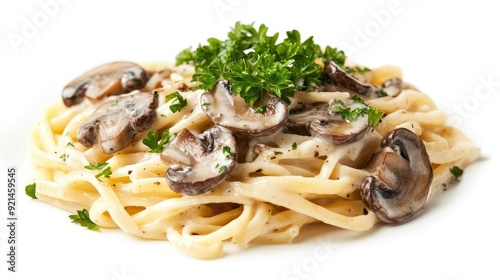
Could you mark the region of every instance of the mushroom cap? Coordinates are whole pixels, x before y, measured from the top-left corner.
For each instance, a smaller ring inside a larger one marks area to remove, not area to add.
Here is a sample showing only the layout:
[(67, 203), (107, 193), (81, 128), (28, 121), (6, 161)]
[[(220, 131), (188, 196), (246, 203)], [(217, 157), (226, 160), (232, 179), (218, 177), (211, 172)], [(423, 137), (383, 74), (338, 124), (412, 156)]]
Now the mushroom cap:
[(341, 69), (334, 61), (329, 61), (325, 64), (324, 69), (327, 77), (333, 85), (341, 88), (339, 89), (345, 90), (352, 93), (362, 95), (368, 97), (375, 96), (378, 91), (376, 87), (370, 84), (363, 83), (350, 74)]
[(77, 131), (77, 138), (82, 145), (89, 147), (99, 142), (104, 153), (108, 154), (116, 152), (122, 149), (132, 142), (137, 133), (145, 131), (150, 128), (156, 117), (156, 109), (158, 106), (158, 99), (156, 94), (144, 92), (137, 92), (119, 96), (99, 106), (96, 110), (82, 125)]
[[(368, 115), (359, 116), (356, 120), (349, 122), (342, 118), (340, 114), (332, 112), (330, 109), (332, 105), (322, 103), (295, 114), (290, 115), (285, 125), (292, 132), (303, 135), (310, 135), (316, 137), (320, 137), (336, 145), (346, 144), (354, 142), (358, 140), (369, 131), (368, 120)], [(353, 103), (351, 99), (344, 103), (351, 109), (362, 107), (367, 107), (363, 103)]]
[(397, 78), (392, 78), (385, 81), (382, 85), (382, 89), (388, 96), (395, 97), (399, 95), (403, 89), (403, 82), (401, 78), (395, 77)]
[(215, 188), (217, 184), (224, 180), (231, 171), (235, 168), (237, 161), (237, 144), (234, 136), (230, 133), (218, 127), (214, 127), (197, 136), (193, 135), (188, 129), (182, 129), (168, 145), (161, 155), (162, 162), (170, 166), (166, 173), (166, 181), (170, 188), (175, 192), (187, 195), (197, 195), (208, 192)]
[(117, 95), (130, 92), (134, 90), (141, 89), (146, 85), (149, 77), (148, 73), (140, 65), (130, 62), (114, 62), (102, 65), (86, 72), (66, 85), (62, 92), (62, 98), (65, 105), (69, 107), (80, 103), (86, 97), (92, 100), (97, 100), (109, 95)]
[(257, 112), (245, 102), (243, 98), (231, 92), (230, 83), (226, 80), (220, 80), (213, 86), (211, 90), (202, 94), (200, 103), (205, 114), (217, 125), (225, 128), (237, 134), (249, 136), (264, 136), (269, 135), (279, 130), (285, 122), (288, 116), (288, 105), (282, 100), (276, 97), (271, 98), (266, 101), (265, 107), (262, 113)]
[(380, 150), (373, 155), (365, 167), (372, 174), (365, 178), (361, 184), (361, 197), (364, 202), (377, 216), (381, 220), (388, 223), (399, 223), (404, 222), (411, 218), (423, 208), (427, 200), (433, 178), (433, 169), (423, 141), (413, 132), (405, 128), (396, 128), (385, 135), (381, 142)]

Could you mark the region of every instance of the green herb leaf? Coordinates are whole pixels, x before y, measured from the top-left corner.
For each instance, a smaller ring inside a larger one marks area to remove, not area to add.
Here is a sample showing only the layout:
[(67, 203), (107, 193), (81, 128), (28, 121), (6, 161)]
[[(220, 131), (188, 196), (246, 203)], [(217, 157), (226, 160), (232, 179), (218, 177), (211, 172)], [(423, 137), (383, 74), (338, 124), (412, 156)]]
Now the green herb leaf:
[(356, 66), (354, 67), (344, 67), (344, 69), (347, 73), (351, 74), (356, 73), (364, 74), (371, 71), (372, 70), (366, 67), (362, 67)]
[[(112, 175), (112, 171), (110, 166), (107, 167), (108, 163), (106, 162), (102, 163), (92, 164), (90, 164), (83, 167), (90, 170), (101, 170), (102, 171), (95, 175), (96, 178), (101, 182), (100, 177), (110, 178), (110, 175)], [(103, 170), (102, 169), (105, 167), (106, 167), (105, 169)]]
[(460, 180), (463, 174), (463, 170), (457, 166), (455, 166), (449, 169), (451, 173), (452, 173), (456, 180)]
[(169, 107), (170, 109), (173, 113), (181, 111), (187, 104), (187, 100), (177, 91), (165, 96), (165, 99), (168, 100), (173, 100), (171, 105)]
[(103, 170), (95, 176), (98, 180), (101, 177), (110, 178), (110, 174), (111, 176), (112, 174), (111, 166), (110, 168), (109, 166)]
[(363, 116), (368, 113), (368, 109), (367, 107), (359, 108), (352, 109), (346, 106), (344, 102), (340, 100), (336, 100), (336, 103), (330, 109), (332, 112), (340, 114), (342, 118), (350, 122), (357, 120), (358, 117)]
[(380, 123), (382, 118), (384, 114), (384, 112), (379, 111), (378, 108), (372, 107), (373, 106), (369, 106), (368, 109), (368, 125), (373, 128), (374, 128)]
[(69, 217), (72, 221), (74, 223), (79, 223), (82, 227), (86, 227), (91, 230), (99, 230), (99, 226), (92, 221), (89, 216), (88, 210), (84, 209), (82, 210), (77, 210), (77, 214), (75, 214), (69, 215)]
[(378, 89), (380, 90), (377, 90), (376, 95), (378, 97), (385, 97), (389, 95), (382, 89)]
[(264, 104), (265, 105), (261, 105), (254, 109), (255, 113), (257, 113), (264, 114), (266, 109), (266, 105)]
[(332, 112), (340, 114), (342, 118), (350, 122), (355, 120), (359, 117), (366, 115), (368, 115), (368, 125), (373, 128), (374, 128), (380, 123), (383, 116), (385, 112), (380, 112), (376, 107), (366, 104), (359, 96), (355, 95), (351, 98), (354, 102), (363, 104), (367, 107), (356, 108), (352, 109), (346, 106), (345, 103), (340, 100), (336, 100), (336, 103), (330, 109)]
[(292, 150), (296, 150), (297, 148), (297, 144), (294, 142), (292, 145)]
[(148, 131), (147, 136), (147, 138), (142, 139), (142, 143), (147, 146), (152, 150), (148, 151), (151, 153), (162, 153), (166, 146), (177, 134), (170, 135), (169, 131), (167, 128), (162, 134), (161, 139), (158, 139), (158, 131), (153, 131), (155, 132)]
[(322, 83), (322, 69), (315, 59), (332, 60), (343, 67), (345, 60), (345, 56), (343, 52), (331, 47), (326, 47), (324, 53), (311, 36), (303, 40), (300, 33), (296, 30), (286, 31), (286, 37), (283, 41), (278, 43), (279, 33), (268, 34), (268, 27), (261, 24), (257, 29), (251, 24), (242, 24), (238, 21), (224, 40), (213, 38), (207, 39), (207, 44), (201, 45), (194, 49), (190, 48), (183, 50), (176, 58), (176, 64), (192, 63), (196, 66), (193, 80), (200, 82), (200, 89), (209, 90), (219, 79), (225, 79), (231, 82), (233, 92), (239, 95), (251, 106), (260, 101), (264, 93), (270, 93), (289, 103), (297, 90), (304, 91), (317, 87)]
[(92, 164), (90, 164), (83, 167), (89, 170), (100, 170), (109, 164), (106, 162), (102, 163)]
[(222, 150), (222, 151), (226, 158), (228, 158), (228, 159), (232, 157), (231, 150), (229, 146), (224, 146)]
[(34, 184), (27, 185), (25, 188), (25, 193), (30, 197), (33, 199), (38, 199), (36, 195), (36, 183), (32, 183)]
[(219, 172), (219, 173), (223, 173), (227, 171), (227, 166), (225, 165), (221, 166), (220, 165)]
[(338, 65), (338, 66), (343, 67), (345, 63), (346, 57), (344, 52), (335, 48), (333, 48), (329, 46), (328, 45), (325, 49), (323, 56), (323, 61), (326, 62), (330, 60), (334, 62)]

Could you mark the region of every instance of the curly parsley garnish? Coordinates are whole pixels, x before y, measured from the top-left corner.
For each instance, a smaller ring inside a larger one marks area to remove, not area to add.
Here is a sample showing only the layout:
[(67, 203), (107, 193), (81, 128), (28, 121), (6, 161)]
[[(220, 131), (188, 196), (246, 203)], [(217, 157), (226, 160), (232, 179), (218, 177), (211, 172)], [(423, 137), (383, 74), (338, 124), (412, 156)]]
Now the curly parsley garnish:
[(251, 24), (242, 24), (238, 22), (228, 34), (227, 39), (221, 40), (214, 38), (207, 39), (207, 45), (199, 45), (194, 51), (190, 48), (183, 50), (176, 58), (176, 64), (193, 62), (195, 66), (194, 80), (201, 82), (200, 88), (208, 90), (220, 79), (226, 79), (231, 83), (233, 92), (240, 95), (248, 104), (252, 106), (263, 97), (264, 92), (268, 92), (282, 99), (288, 103), (297, 90), (307, 90), (321, 85), (322, 73), (321, 65), (316, 62), (317, 58), (334, 61), (342, 67), (346, 59), (344, 53), (334, 48), (326, 47), (324, 53), (319, 45), (315, 44), (312, 36), (302, 41), (301, 34), (296, 30), (286, 31), (286, 37), (282, 42), (278, 43), (279, 32), (268, 36), (268, 27), (262, 24), (257, 29)]
[(99, 230), (99, 226), (92, 221), (89, 216), (88, 210), (84, 209), (80, 210), (76, 210), (77, 214), (75, 214), (69, 215), (69, 217), (72, 221), (74, 223), (79, 223), (82, 227), (86, 227), (91, 230)]
[(177, 134), (175, 132), (172, 136), (167, 128), (162, 134), (161, 139), (158, 138), (158, 131), (151, 132), (150, 130), (147, 134), (147, 138), (142, 139), (142, 143), (147, 146), (152, 150), (148, 151), (151, 153), (162, 153), (166, 146)]

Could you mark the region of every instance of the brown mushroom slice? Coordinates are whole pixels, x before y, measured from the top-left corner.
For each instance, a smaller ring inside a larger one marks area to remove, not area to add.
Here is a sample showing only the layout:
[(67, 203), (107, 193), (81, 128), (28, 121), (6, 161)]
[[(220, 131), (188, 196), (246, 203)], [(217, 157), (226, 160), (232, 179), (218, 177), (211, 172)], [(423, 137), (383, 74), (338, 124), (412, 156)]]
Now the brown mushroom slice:
[(271, 98), (266, 101), (265, 107), (258, 107), (263, 112), (258, 112), (247, 104), (242, 97), (231, 92), (230, 83), (225, 80), (220, 80), (213, 86), (211, 90), (202, 94), (200, 103), (205, 113), (215, 124), (225, 128), (239, 135), (256, 136), (262, 136), (269, 135), (279, 130), (283, 125), (288, 116), (288, 105), (282, 100), (276, 97)]
[[(321, 104), (296, 114), (291, 114), (288, 119), (285, 125), (289, 131), (303, 135), (307, 135), (305, 132), (312, 136), (319, 137), (327, 140), (336, 145), (346, 144), (354, 142), (364, 136), (369, 129), (367, 115), (360, 116), (352, 121), (347, 121), (342, 118), (341, 114), (331, 111), (332, 105), (328, 104)], [(348, 100), (344, 104), (351, 109), (366, 107), (365, 104), (353, 102), (352, 100)]]
[(362, 200), (377, 216), (382, 221), (389, 223), (399, 223), (404, 222), (411, 218), (423, 208), (427, 200), (433, 178), (433, 169), (423, 141), (413, 132), (405, 128), (396, 128), (385, 135), (381, 142), (380, 150), (374, 154), (367, 164), (366, 168), (371, 174), (364, 179), (360, 187)]
[(166, 179), (167, 183), (172, 190), (178, 193), (188, 195), (199, 195), (210, 191), (216, 187), (235, 167), (237, 162), (237, 146), (236, 141), (232, 134), (218, 127), (214, 127), (197, 136), (193, 135), (188, 129), (182, 129), (168, 145), (161, 155), (162, 162), (169, 166), (169, 168), (166, 173)]
[(158, 106), (158, 98), (157, 94), (140, 92), (120, 96), (101, 105), (77, 131), (77, 138), (82, 145), (90, 147), (97, 143), (100, 144), (104, 153), (108, 154), (116, 152), (122, 149), (132, 142), (136, 134), (147, 130), (151, 127), (156, 117), (156, 109)]
[(85, 97), (93, 100), (97, 100), (109, 95), (117, 95), (130, 92), (134, 90), (141, 89), (146, 85), (149, 77), (148, 73), (140, 65), (130, 62), (115, 62), (102, 65), (88, 71), (65, 86), (62, 92), (62, 98), (65, 105), (69, 107), (82, 102)]
[(358, 80), (350, 74), (341, 69), (336, 63), (332, 61), (328, 61), (324, 66), (324, 70), (328, 78), (332, 84), (338, 87), (342, 90), (346, 90), (347, 91), (355, 94), (359, 94), (367, 97), (371, 97), (376, 96), (378, 89), (374, 86), (370, 84), (364, 83)]
[(388, 96), (395, 97), (399, 95), (403, 89), (403, 82), (401, 78), (392, 78), (387, 80), (382, 84), (382, 88), (381, 88)]

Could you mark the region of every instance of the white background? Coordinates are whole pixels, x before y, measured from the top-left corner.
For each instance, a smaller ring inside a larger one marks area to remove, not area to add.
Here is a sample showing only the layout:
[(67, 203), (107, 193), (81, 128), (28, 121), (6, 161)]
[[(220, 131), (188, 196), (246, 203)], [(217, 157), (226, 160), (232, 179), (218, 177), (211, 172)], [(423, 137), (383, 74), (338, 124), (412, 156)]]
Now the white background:
[[(440, 280), (500, 279), (498, 263), (500, 253), (498, 160), (499, 94), (500, 90), (498, 10), (491, 1), (411, 1), (407, 0), (349, 1), (283, 1), (217, 0), (195, 1), (128, 1), (25, 0), (1, 2), (0, 147), (1, 155), (0, 176), (0, 279), (103, 279), (110, 280), (194, 278), (241, 279), (432, 279)], [(97, 65), (117, 60), (144, 62), (173, 59), (182, 49), (202, 43), (209, 37), (223, 38), (236, 21), (268, 25), (272, 33), (298, 29), (304, 37), (313, 36), (318, 44), (344, 47), (353, 59), (370, 67), (393, 63), (403, 68), (404, 78), (431, 96), (441, 109), (450, 112), (450, 122), (460, 127), (481, 149), (482, 159), (467, 169), (461, 182), (431, 202), (419, 218), (401, 226), (380, 225), (368, 232), (359, 234), (326, 227), (314, 227), (306, 230), (292, 245), (255, 246), (243, 251), (231, 250), (220, 259), (209, 261), (193, 260), (183, 255), (164, 241), (141, 240), (117, 230), (88, 231), (70, 222), (65, 211), (28, 198), (24, 193), (24, 186), (29, 183), (32, 175), (27, 167), (26, 150), (29, 131), (44, 108), (59, 98), (62, 87), (76, 76)], [(18, 186), (17, 273), (7, 272), (6, 170), (10, 165), (18, 168)]]

